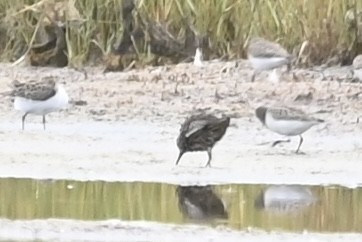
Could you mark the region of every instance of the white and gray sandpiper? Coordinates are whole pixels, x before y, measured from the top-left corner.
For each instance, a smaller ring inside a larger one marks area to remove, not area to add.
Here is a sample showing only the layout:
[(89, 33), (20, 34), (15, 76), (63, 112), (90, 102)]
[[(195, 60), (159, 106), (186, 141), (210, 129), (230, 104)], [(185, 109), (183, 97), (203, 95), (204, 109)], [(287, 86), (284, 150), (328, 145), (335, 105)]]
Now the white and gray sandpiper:
[(354, 78), (355, 78), (362, 82), (362, 53), (361, 55), (357, 55), (354, 59), (352, 65), (354, 74)]
[[(279, 134), (287, 136), (299, 136), (300, 138), (299, 144), (297, 148), (296, 153), (298, 153), (303, 142), (302, 134), (313, 126), (324, 122), (324, 120), (312, 117), (309, 116), (302, 111), (297, 109), (284, 107), (271, 107), (261, 106), (256, 109), (255, 113), (257, 118), (262, 122), (262, 124), (272, 131)], [(278, 140), (273, 143), (273, 147), (277, 144), (285, 141)]]
[(45, 129), (46, 120), (45, 117), (47, 114), (64, 108), (68, 105), (69, 99), (68, 95), (65, 90), (63, 86), (57, 83), (51, 78), (40, 81), (33, 80), (26, 82), (22, 83), (16, 80), (12, 82), (13, 91), (9, 94), (14, 97), (14, 106), (15, 110), (23, 111), (24, 115), (22, 117), (22, 128), (24, 131), (25, 125), (25, 119), (28, 114), (42, 115), (43, 119), (43, 128)]
[(288, 51), (279, 44), (259, 37), (256, 37), (249, 40), (247, 51), (247, 55), (248, 59), (252, 66), (254, 70), (253, 76), (251, 81), (254, 81), (256, 74), (261, 71), (270, 70), (286, 65), (288, 72), (291, 68), (291, 62), (293, 58), (288, 52)]

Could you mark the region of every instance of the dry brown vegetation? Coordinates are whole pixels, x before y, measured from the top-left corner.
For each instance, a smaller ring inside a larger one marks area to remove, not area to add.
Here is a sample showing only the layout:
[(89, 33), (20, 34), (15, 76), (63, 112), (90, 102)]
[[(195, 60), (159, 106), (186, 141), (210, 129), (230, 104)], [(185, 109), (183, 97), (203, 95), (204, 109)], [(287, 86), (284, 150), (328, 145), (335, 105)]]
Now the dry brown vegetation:
[[(339, 63), (350, 63), (352, 58), (360, 51), (361, 47), (358, 43), (358, 28), (357, 17), (346, 19), (346, 12), (352, 13), (353, 17), (362, 7), (362, 2), (354, 0), (328, 0), (322, 1), (308, 0), (170, 0), (135, 0), (135, 9), (132, 14), (133, 24), (142, 27), (141, 17), (149, 19), (164, 26), (175, 39), (184, 41), (188, 26), (184, 20), (188, 19), (198, 34), (207, 37), (208, 45), (210, 49), (209, 58), (221, 57), (231, 59), (245, 56), (244, 51), (250, 36), (258, 35), (278, 42), (285, 46), (289, 51), (297, 55), (303, 42), (308, 40), (307, 58), (303, 60), (306, 64), (320, 64), (336, 56)], [(11, 1), (0, 1), (0, 60), (5, 61), (14, 61), (24, 54), (28, 48), (36, 43), (35, 33), (40, 31), (42, 26), (50, 22), (59, 21), (65, 23), (67, 53), (70, 65), (80, 66), (85, 63), (91, 63), (103, 61), (103, 57), (110, 53), (113, 47), (122, 40), (122, 36), (125, 32), (122, 9), (123, 0), (44, 0), (40, 1), (28, 0), (13, 0)], [(149, 63), (154, 54), (150, 50), (149, 36), (145, 35), (145, 41), (138, 45), (133, 44), (137, 62)], [(132, 61), (127, 58), (128, 63)]]

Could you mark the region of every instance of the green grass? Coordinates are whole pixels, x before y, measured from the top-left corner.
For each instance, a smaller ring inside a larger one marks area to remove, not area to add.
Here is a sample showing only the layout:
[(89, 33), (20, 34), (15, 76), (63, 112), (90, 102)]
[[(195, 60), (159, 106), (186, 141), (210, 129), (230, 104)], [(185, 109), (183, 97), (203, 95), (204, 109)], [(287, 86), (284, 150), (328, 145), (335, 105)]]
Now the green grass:
[[(352, 5), (355, 9), (362, 8), (362, 4), (355, 0), (326, 0), (320, 1), (310, 0), (172, 0), (138, 0), (136, 8), (142, 13), (147, 13), (152, 19), (166, 24), (173, 35), (182, 40), (185, 32), (185, 27), (182, 21), (182, 17), (191, 17), (197, 30), (201, 33), (208, 33), (212, 49), (211, 57), (217, 57), (226, 56), (230, 58), (236, 58), (245, 57), (245, 49), (248, 38), (256, 35), (277, 41), (293, 53), (297, 54), (303, 41), (308, 40), (310, 44), (310, 61), (314, 64), (319, 64), (339, 51), (345, 49), (351, 52), (356, 52), (355, 38), (356, 34), (356, 29), (349, 30), (344, 18), (346, 12)], [(122, 0), (75, 0), (75, 6), (83, 20), (81, 25), (67, 25), (67, 42), (70, 65), (83, 65), (90, 61), (91, 52), (98, 51), (104, 54), (109, 53), (113, 44), (120, 40), (123, 32), (121, 18)], [(1, 0), (0, 5), (0, 61), (13, 61), (25, 53), (30, 43), (38, 22), (44, 9), (23, 11), (26, 5), (31, 5), (41, 1), (23, 0), (17, 0), (7, 1)], [(138, 51), (146, 53), (149, 46), (145, 45)]]

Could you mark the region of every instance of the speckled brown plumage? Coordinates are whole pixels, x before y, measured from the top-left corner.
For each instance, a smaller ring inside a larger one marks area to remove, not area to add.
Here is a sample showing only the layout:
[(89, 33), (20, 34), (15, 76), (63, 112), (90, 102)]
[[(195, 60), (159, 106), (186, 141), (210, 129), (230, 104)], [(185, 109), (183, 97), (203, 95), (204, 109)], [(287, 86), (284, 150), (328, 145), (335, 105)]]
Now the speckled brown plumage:
[(12, 96), (21, 97), (27, 99), (39, 101), (43, 101), (48, 99), (55, 95), (56, 92), (55, 87), (55, 81), (52, 79), (47, 79), (41, 82), (33, 80), (23, 83), (20, 82), (16, 80), (14, 80), (12, 84), (13, 88), (13, 90), (11, 94)]
[(187, 152), (200, 151), (207, 151), (209, 158), (208, 162), (206, 166), (210, 166), (210, 164), (212, 157), (211, 152), (213, 147), (225, 134), (226, 130), (230, 123), (230, 118), (226, 117), (218, 118), (212, 115), (206, 114), (197, 114), (187, 118), (181, 127), (179, 135), (177, 139), (177, 145), (180, 151), (179, 156), (176, 162), (176, 166), (181, 158), (183, 154)]

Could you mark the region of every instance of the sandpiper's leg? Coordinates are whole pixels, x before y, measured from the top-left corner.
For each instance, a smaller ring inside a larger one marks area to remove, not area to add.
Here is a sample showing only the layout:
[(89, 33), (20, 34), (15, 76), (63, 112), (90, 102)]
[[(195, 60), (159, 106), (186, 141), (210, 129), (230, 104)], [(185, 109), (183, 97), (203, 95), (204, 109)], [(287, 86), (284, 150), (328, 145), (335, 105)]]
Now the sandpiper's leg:
[(303, 137), (300, 135), (299, 134), (300, 140), (298, 147), (296, 151), (296, 153), (298, 153), (302, 143), (303, 143)]
[(294, 71), (293, 71), (291, 62), (287, 64), (287, 68), (286, 73), (291, 75), (293, 81), (299, 81), (299, 79)]
[(212, 148), (210, 146), (207, 150), (208, 156), (208, 161), (205, 167), (211, 167), (212, 152)]
[(46, 124), (45, 126), (46, 122), (46, 119), (44, 114), (43, 116), (43, 121), (42, 119), (43, 124), (43, 128), (45, 131), (46, 128)]
[(22, 130), (24, 130), (25, 120), (26, 117), (28, 113), (25, 113), (22, 117)]
[(177, 166), (181, 158), (184, 153), (183, 151), (180, 151), (178, 158), (176, 162), (176, 164)]
[(280, 143), (286, 143), (290, 142), (290, 139), (286, 139), (288, 140), (278, 140), (273, 142), (272, 147), (273, 147)]

